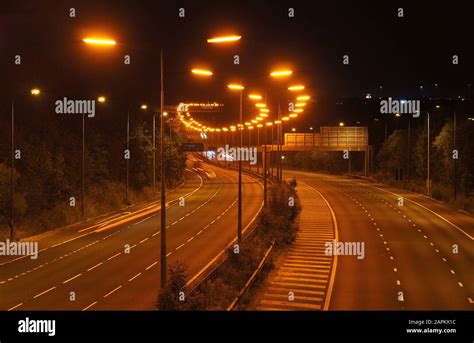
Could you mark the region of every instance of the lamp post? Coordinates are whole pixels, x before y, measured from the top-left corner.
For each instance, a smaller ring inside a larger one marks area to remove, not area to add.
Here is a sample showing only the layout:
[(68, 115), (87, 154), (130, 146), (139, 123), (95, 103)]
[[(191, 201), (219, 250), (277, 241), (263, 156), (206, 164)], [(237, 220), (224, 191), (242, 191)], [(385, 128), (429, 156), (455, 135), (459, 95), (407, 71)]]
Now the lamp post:
[(10, 186), (10, 240), (14, 240), (14, 100), (12, 100), (11, 107), (11, 155)]
[(165, 182), (164, 153), (164, 93), (163, 52), (162, 50), (160, 53), (160, 74), (161, 78), (160, 83), (161, 87), (160, 94), (160, 157), (161, 199), (161, 247), (160, 251), (161, 271), (161, 288), (165, 288), (167, 279), (166, 242), (166, 197), (165, 193), (166, 189)]
[[(242, 160), (243, 159), (239, 158), (238, 165), (238, 214), (237, 231), (238, 243), (241, 244), (242, 238)], [(243, 144), (243, 135), (242, 112), (242, 106), (243, 100), (242, 102), (243, 92), (244, 86), (240, 84), (229, 84), (228, 88), (232, 90), (239, 90), (239, 123), (238, 128), (240, 132), (239, 151), (241, 151)]]

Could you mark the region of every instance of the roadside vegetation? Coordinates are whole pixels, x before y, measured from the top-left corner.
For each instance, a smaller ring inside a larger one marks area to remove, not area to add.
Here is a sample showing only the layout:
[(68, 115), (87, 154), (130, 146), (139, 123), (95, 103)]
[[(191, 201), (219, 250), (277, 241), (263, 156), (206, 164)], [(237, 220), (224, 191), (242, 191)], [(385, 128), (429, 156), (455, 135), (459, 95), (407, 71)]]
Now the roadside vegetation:
[[(141, 120), (132, 126), (130, 135), (129, 186), (129, 201), (126, 203), (126, 161), (124, 157), (126, 142), (124, 136), (111, 131), (107, 126), (90, 128), (86, 131), (85, 162), (85, 218), (81, 217), (82, 161), (82, 137), (75, 127), (65, 125), (60, 127), (56, 120), (42, 123), (46, 128), (39, 130), (37, 122), (25, 122), (17, 125), (22, 128), (14, 147), (21, 152), (21, 158), (14, 161), (14, 216), (15, 238), (22, 238), (65, 226), (153, 198), (152, 181), (153, 170), (152, 161), (153, 152), (152, 129), (149, 121)], [(3, 145), (3, 152), (0, 156), (0, 239), (8, 237), (10, 221), (10, 148)], [(178, 149), (182, 140), (175, 132), (170, 139), (167, 127), (165, 158), (166, 162), (167, 184), (171, 187), (180, 182), (185, 165), (186, 155)], [(158, 149), (156, 155), (158, 172), (160, 155)]]
[[(223, 263), (192, 293), (182, 297), (186, 278), (186, 266), (181, 263), (170, 265), (167, 287), (159, 292), (157, 303), (157, 308), (161, 310), (225, 310), (234, 299), (257, 268), (265, 253), (271, 244), (275, 241), (275, 249), (270, 260), (266, 263), (257, 280), (261, 281), (273, 266), (273, 259), (282, 250), (294, 242), (298, 228), (298, 216), (301, 210), (301, 205), (295, 189), (296, 181), (272, 185), (269, 189), (268, 198), (268, 207), (261, 212), (257, 218), (253, 229), (244, 240), (237, 253), (234, 244), (228, 248)], [(244, 297), (242, 303), (249, 301)]]

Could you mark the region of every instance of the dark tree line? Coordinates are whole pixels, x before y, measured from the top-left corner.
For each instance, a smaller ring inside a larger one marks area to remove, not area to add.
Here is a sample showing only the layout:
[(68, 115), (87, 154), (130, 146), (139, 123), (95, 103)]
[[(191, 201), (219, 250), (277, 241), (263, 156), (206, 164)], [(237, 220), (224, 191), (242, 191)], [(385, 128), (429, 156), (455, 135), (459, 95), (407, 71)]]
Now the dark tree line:
[[(69, 224), (83, 219), (81, 213), (82, 169), (82, 119), (80, 115), (75, 117), (61, 117), (48, 111), (27, 111), (19, 106), (15, 120), (15, 141), (14, 148), (20, 152), (19, 158), (14, 160), (14, 223), (19, 236), (35, 233)], [(126, 116), (109, 113), (101, 118), (85, 118), (85, 217), (90, 217), (126, 206), (126, 162), (125, 158), (126, 140)], [(129, 191), (129, 203), (134, 203), (155, 196), (152, 190), (153, 178), (153, 132), (151, 114), (132, 117), (130, 128)], [(2, 138), (0, 145), (0, 226), (3, 236), (7, 234), (10, 221), (10, 175), (11, 123), (5, 116), (0, 129)], [(186, 156), (180, 149), (182, 137), (170, 129), (166, 123), (165, 152), (166, 176), (169, 187), (175, 184), (181, 179), (185, 164)], [(158, 181), (160, 176), (159, 121), (157, 121), (156, 134), (156, 176)], [(157, 180), (157, 192), (160, 184)]]

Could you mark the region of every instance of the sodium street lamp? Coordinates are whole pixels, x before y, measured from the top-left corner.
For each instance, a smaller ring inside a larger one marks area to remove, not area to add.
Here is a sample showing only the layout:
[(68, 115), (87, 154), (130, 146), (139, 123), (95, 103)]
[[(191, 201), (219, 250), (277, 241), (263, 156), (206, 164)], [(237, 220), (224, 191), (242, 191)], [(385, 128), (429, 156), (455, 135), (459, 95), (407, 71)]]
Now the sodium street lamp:
[[(161, 288), (165, 288), (166, 284), (167, 267), (166, 258), (166, 197), (165, 193), (166, 191), (165, 187), (163, 157), (164, 145), (164, 120), (163, 116), (164, 110), (164, 82), (163, 59), (163, 51), (160, 49), (160, 98), (161, 102), (160, 107), (160, 121), (161, 125), (160, 130), (160, 150), (161, 154), (160, 158), (161, 164), (160, 168), (161, 176), (161, 208), (160, 212), (161, 216), (161, 249), (160, 253), (161, 269)], [(114, 39), (98, 37), (87, 37), (82, 40), (86, 44), (105, 48), (115, 46), (116, 42)], [(105, 97), (102, 101), (98, 99), (99, 102), (105, 101)]]
[[(13, 98), (11, 101), (11, 154), (10, 177), (10, 228), (9, 237), (12, 242), (15, 238), (14, 231), (14, 175), (15, 145), (15, 129), (14, 131), (15, 125), (15, 102)], [(34, 96), (39, 96), (41, 92), (39, 88), (34, 88), (30, 90), (30, 94)]]
[[(237, 232), (238, 242), (240, 246), (242, 239), (242, 160), (243, 159), (239, 158), (238, 165), (238, 169), (239, 173), (238, 178), (238, 215)], [(228, 84), (228, 88), (232, 90), (238, 90), (240, 95), (239, 114), (239, 121), (240, 139), (239, 146), (240, 150), (242, 149), (243, 141), (242, 115), (242, 99), (244, 86), (240, 84)]]

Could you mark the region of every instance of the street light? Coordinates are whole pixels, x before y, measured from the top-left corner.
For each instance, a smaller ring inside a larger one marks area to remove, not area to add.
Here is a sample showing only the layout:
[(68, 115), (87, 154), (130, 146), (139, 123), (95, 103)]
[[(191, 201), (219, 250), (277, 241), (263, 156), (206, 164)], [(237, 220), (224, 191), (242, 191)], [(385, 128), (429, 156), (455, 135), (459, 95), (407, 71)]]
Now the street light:
[(295, 99), (298, 101), (305, 101), (310, 100), (310, 96), (306, 95), (302, 95), (304, 96), (299, 96)]
[(207, 39), (207, 42), (210, 43), (224, 43), (233, 42), (237, 41), (241, 39), (241, 36), (237, 35), (231, 35), (227, 36), (223, 36), (215, 37)]
[[(238, 216), (237, 231), (238, 243), (240, 246), (242, 239), (242, 160), (243, 159), (239, 158), (238, 167), (239, 172), (238, 181)], [(240, 94), (239, 118), (240, 138), (240, 142), (239, 147), (241, 150), (243, 142), (242, 107), (242, 98), (244, 86), (240, 84), (228, 84), (228, 88), (232, 90), (238, 90)]]
[(192, 69), (191, 71), (193, 74), (205, 76), (212, 76), (213, 74), (213, 72), (208, 70), (200, 69)]
[(254, 100), (262, 100), (262, 96), (257, 94), (249, 94), (249, 99)]
[[(15, 142), (14, 138), (15, 138), (14, 134), (15, 132), (14, 128), (15, 120), (15, 113), (14, 100), (12, 97), (11, 106), (11, 154), (10, 177), (10, 229), (9, 236), (12, 241), (15, 239), (14, 230), (14, 168)], [(30, 94), (34, 96), (40, 95), (40, 88), (34, 88), (30, 90)]]
[(83, 42), (87, 44), (101, 46), (112, 46), (116, 45), (116, 41), (112, 39), (104, 38), (88, 37), (83, 39)]
[(99, 96), (97, 100), (99, 101), (97, 102), (104, 103), (106, 100), (107, 99), (103, 96)]
[(340, 122), (339, 125), (341, 127), (343, 127), (345, 125), (344, 122)]
[(289, 89), (287, 90), (292, 91), (297, 91), (304, 90), (305, 88), (305, 86), (303, 85), (294, 85), (287, 88)]
[(292, 72), (291, 70), (278, 70), (270, 73), (270, 76), (273, 77), (282, 77), (289, 76), (293, 73)]

